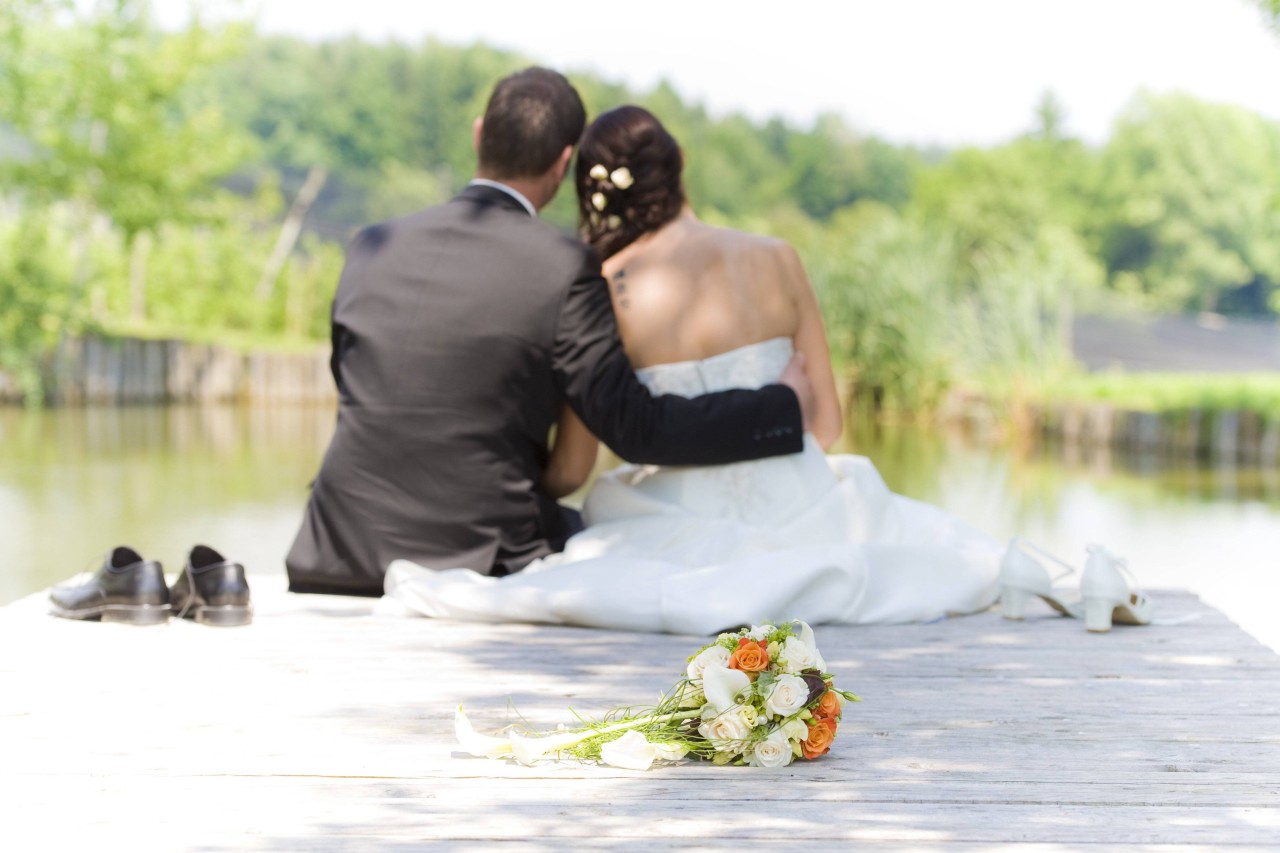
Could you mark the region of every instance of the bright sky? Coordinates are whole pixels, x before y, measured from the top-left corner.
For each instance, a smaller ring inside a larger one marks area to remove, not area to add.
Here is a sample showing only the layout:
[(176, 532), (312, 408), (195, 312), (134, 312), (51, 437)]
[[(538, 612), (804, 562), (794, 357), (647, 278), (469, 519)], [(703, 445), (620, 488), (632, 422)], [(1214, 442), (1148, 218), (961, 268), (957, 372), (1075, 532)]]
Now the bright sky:
[[(806, 125), (821, 111), (837, 112), (856, 128), (898, 142), (953, 145), (998, 143), (1029, 128), (1041, 93), (1052, 89), (1065, 107), (1067, 130), (1095, 142), (1107, 137), (1113, 118), (1138, 89), (1188, 92), (1204, 99), (1241, 104), (1280, 121), (1280, 36), (1266, 29), (1258, 7), (1245, 0), (815, 0), (785, 3), (750, 0), (649, 0), (645, 2), (493, 0), (359, 0), (347, 3), (299, 0), (218, 0), (217, 6), (256, 11), (260, 30), (317, 39), (355, 33), (370, 39), (394, 38), (413, 44), (430, 35), (453, 43), (483, 42), (516, 50), (562, 71), (587, 70), (643, 89), (668, 78), (685, 99), (701, 101), (717, 115), (738, 110), (758, 119), (777, 114)], [(151, 0), (162, 24), (181, 23), (190, 0)]]

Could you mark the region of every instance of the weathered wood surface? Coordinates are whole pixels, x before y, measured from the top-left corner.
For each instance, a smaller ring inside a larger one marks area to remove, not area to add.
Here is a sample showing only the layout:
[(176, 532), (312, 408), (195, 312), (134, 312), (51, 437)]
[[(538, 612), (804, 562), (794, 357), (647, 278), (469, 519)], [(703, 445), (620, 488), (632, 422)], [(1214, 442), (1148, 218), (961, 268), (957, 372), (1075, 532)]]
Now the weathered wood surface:
[[(329, 347), (319, 346), (304, 352), (240, 352), (224, 346), (175, 340), (88, 337), (63, 339), (46, 360), (43, 371), (45, 401), (65, 405), (93, 404), (97, 405), (243, 401), (266, 402), (335, 402), (337, 393), (329, 370)], [(0, 373), (0, 403), (21, 401), (21, 388)]]
[(1280, 848), (1280, 659), (1220, 615), (1186, 594), (1158, 594), (1164, 612), (1196, 612), (1200, 618), (1177, 626), (1114, 629), (1110, 635), (1087, 635), (1080, 622), (1045, 615), (1020, 624), (1001, 620), (994, 612), (922, 626), (817, 629), (821, 647), (841, 685), (866, 699), (850, 708), (831, 756), (774, 772), (689, 763), (642, 773), (565, 763), (528, 768), (455, 753), (451, 710), (461, 701), (482, 730), (513, 722), (508, 701), (538, 727), (573, 722), (568, 707), (590, 714), (616, 704), (649, 702), (675, 678), (698, 639), (531, 626), (448, 623), (388, 615), (372, 600), (288, 595), (278, 577), (255, 578), (256, 621), (246, 628), (220, 629), (179, 622), (152, 629), (72, 622), (45, 616), (42, 595), (0, 609), (0, 838), (7, 849), (182, 849), (389, 850), (440, 844), (451, 849), (743, 849), (747, 846), (944, 850), (978, 850), (1005, 843), (1024, 850), (1259, 850)]

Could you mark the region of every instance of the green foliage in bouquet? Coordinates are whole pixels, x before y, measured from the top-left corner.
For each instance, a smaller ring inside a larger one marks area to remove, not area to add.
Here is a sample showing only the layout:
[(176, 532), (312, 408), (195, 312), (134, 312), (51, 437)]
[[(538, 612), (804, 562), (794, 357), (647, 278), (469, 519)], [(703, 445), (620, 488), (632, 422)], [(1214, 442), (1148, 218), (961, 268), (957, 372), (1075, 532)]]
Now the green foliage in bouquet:
[(798, 757), (809, 761), (830, 751), (847, 701), (860, 701), (855, 694), (837, 689), (814, 640), (813, 630), (801, 620), (778, 626), (767, 624), (724, 634), (689, 657), (685, 675), (651, 708), (621, 707), (597, 720), (585, 720), (575, 728), (527, 736), (511, 730), (505, 738), (477, 734), (459, 706), (455, 719), (456, 737), (464, 750), (475, 755), (497, 758), (510, 757), (526, 764), (555, 755), (597, 761), (628, 769), (647, 769), (656, 761), (676, 761), (688, 756), (711, 760), (717, 765), (734, 764), (772, 768), (786, 766)]

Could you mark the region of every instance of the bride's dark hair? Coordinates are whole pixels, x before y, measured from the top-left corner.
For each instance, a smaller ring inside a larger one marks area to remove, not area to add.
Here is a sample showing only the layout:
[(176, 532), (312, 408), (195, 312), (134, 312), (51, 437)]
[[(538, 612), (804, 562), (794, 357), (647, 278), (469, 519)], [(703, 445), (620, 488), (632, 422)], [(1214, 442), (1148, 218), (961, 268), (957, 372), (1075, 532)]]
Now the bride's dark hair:
[(679, 145), (653, 114), (638, 106), (625, 105), (601, 114), (587, 127), (578, 149), (575, 177), (579, 206), (579, 227), (583, 238), (607, 259), (645, 233), (657, 230), (678, 216), (686, 201), (681, 179), (683, 160)]

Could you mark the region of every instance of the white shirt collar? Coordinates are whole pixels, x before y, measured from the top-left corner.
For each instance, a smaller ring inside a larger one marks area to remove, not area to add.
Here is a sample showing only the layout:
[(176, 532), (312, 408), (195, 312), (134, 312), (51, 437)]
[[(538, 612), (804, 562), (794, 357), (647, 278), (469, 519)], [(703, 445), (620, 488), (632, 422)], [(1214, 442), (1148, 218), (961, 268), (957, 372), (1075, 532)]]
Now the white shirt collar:
[(474, 178), (469, 182), (468, 186), (476, 185), (490, 187), (505, 192), (519, 202), (528, 212), (533, 217), (537, 217), (537, 211), (530, 201), (521, 193), (508, 185), (492, 180), (481, 178)]

